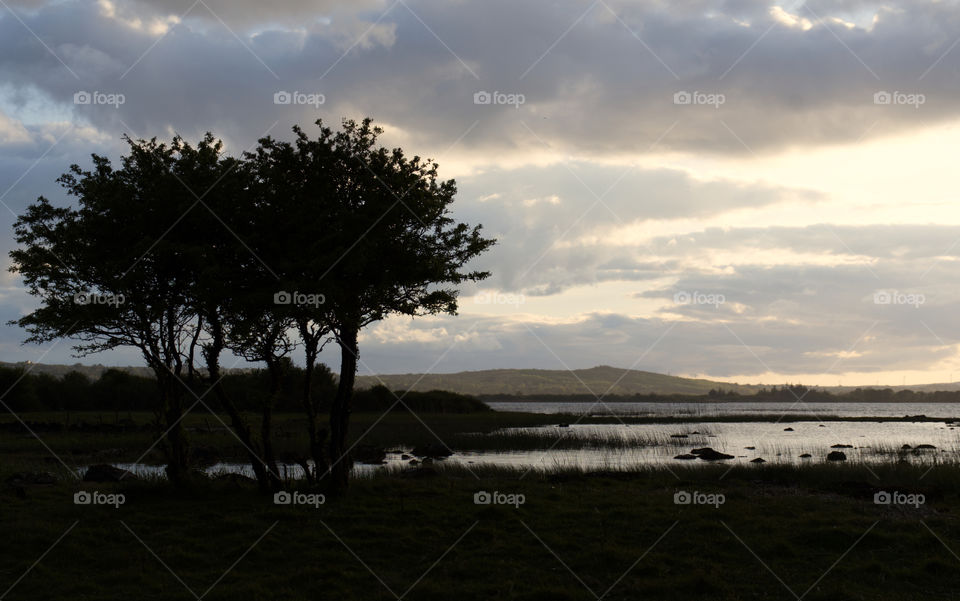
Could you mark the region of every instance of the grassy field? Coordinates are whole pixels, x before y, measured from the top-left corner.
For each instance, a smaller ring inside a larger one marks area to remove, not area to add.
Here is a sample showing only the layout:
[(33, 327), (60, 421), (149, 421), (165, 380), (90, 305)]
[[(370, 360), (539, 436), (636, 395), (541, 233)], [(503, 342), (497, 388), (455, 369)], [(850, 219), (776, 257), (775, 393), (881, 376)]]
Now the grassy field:
[[(199, 595), (206, 599), (450, 599), (655, 599), (792, 599), (793, 593), (806, 599), (954, 599), (960, 583), (960, 561), (949, 549), (960, 550), (956, 469), (937, 468), (924, 476), (916, 467), (891, 465), (878, 471), (879, 480), (856, 465), (753, 469), (714, 467), (619, 474), (564, 473), (543, 477), (502, 470), (479, 471), (479, 478), (458, 469), (440, 469), (430, 477), (408, 478), (385, 476), (355, 481), (348, 496), (319, 505), (278, 505), (249, 486), (223, 482), (198, 483), (191, 490), (173, 491), (163, 482), (133, 482), (121, 485), (63, 484), (29, 487), (25, 499), (4, 491), (0, 516), (0, 590), (15, 585), (3, 599), (189, 599)], [(72, 504), (75, 491), (125, 494), (121, 507)], [(925, 494), (920, 507), (873, 504), (878, 490)], [(476, 505), (478, 491), (524, 495), (523, 505)], [(721, 505), (674, 504), (676, 493), (724, 494)]]
[[(0, 433), (0, 599), (247, 599), (556, 599), (811, 599), (955, 599), (960, 579), (960, 468), (951, 463), (928, 467), (891, 461), (876, 465), (740, 466), (702, 465), (603, 473), (567, 469), (549, 474), (474, 466), (470, 471), (441, 463), (407, 474), (383, 473), (354, 481), (347, 496), (336, 499), (297, 497), (299, 504), (279, 505), (249, 482), (199, 478), (183, 490), (158, 479), (109, 484), (82, 483), (67, 478), (54, 453), (77, 465), (95, 459), (112, 462), (136, 459), (155, 441), (146, 414), (134, 415), (126, 431), (110, 431), (113, 414), (72, 416), (72, 423), (85, 422), (89, 431), (59, 430), (50, 423), (65, 421), (60, 413), (23, 415), (30, 425), (49, 424), (35, 436), (7, 424)], [(553, 424), (570, 417), (525, 414), (412, 415), (355, 415), (353, 433), (373, 445), (421, 444), (505, 427)], [(196, 414), (186, 420), (194, 445), (241, 456), (236, 442), (211, 415)], [(47, 471), (58, 477), (54, 484), (10, 485), (14, 472)], [(280, 442), (292, 450), (300, 442), (297, 417), (279, 418)], [(119, 505), (74, 504), (74, 495), (83, 492)], [(476, 494), (497, 492), (497, 504), (476, 504)], [(876, 493), (894, 493), (892, 504), (875, 504)]]

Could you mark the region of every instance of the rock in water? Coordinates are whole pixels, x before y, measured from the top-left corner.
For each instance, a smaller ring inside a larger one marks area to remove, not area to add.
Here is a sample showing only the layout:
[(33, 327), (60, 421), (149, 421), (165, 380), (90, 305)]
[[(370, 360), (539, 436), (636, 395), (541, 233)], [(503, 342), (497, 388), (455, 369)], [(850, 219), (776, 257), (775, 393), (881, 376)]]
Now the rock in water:
[(791, 427), (788, 427), (783, 430), (786, 432), (792, 432), (795, 430)]
[(845, 461), (847, 458), (844, 452), (838, 451), (832, 451), (827, 455), (826, 459), (830, 461)]
[(709, 461), (732, 459), (734, 456), (719, 452), (709, 447), (704, 447), (706, 448), (694, 449), (690, 453), (696, 455), (702, 460)]
[(674, 457), (674, 459), (683, 460), (692, 460), (697, 459), (697, 455), (691, 454), (682, 454)]
[(749, 462), (754, 463), (758, 463), (758, 464), (767, 462), (762, 458), (757, 457)]

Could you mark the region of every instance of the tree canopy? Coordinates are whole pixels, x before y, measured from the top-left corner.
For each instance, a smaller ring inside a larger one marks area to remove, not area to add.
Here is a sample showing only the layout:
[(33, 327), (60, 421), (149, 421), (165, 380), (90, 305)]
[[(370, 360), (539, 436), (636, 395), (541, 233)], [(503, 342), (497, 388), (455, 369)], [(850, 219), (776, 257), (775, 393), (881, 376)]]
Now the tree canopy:
[[(292, 142), (263, 138), (255, 150), (235, 158), (224, 153), (222, 143), (209, 133), (194, 146), (176, 136), (171, 143), (127, 139), (129, 151), (118, 167), (97, 154), (89, 171), (74, 164), (59, 180), (77, 206), (59, 207), (41, 196), (14, 225), (19, 247), (11, 253), (12, 267), (41, 304), (18, 321), (34, 343), (69, 337), (78, 355), (86, 355), (121, 347), (135, 347), (155, 374), (160, 393), (156, 410), (169, 460), (168, 474), (178, 480), (186, 476), (190, 455), (180, 421), (211, 390), (248, 454), (263, 487), (275, 487), (278, 476), (270, 442), (270, 420), (295, 351), (302, 351), (305, 374), (300, 395), (311, 442), (301, 461), (309, 478), (341, 490), (346, 486), (350, 463), (346, 439), (359, 354), (358, 337), (361, 328), (393, 314), (416, 316), (456, 312), (459, 285), (486, 278), (490, 274), (467, 266), (495, 242), (481, 235), (481, 227), (455, 221), (449, 213), (457, 191), (454, 180), (439, 180), (437, 163), (377, 144), (382, 130), (369, 120), (345, 120), (337, 131), (318, 121), (315, 138), (296, 126)], [(262, 400), (259, 434), (249, 425), (232, 392), (221, 385), (221, 359), (229, 353), (266, 367), (273, 393)], [(340, 347), (341, 361), (337, 388), (331, 399), (323, 399), (313, 385), (319, 352), (331, 339)], [(319, 419), (325, 409), (329, 414), (326, 428)]]

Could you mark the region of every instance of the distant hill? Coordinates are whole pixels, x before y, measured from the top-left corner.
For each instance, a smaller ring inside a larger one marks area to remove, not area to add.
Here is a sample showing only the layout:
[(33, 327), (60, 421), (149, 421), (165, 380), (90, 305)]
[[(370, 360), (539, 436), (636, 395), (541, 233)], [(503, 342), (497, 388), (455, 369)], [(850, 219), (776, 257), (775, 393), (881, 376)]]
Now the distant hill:
[[(699, 395), (720, 388), (750, 395), (765, 386), (749, 385), (674, 376), (639, 370), (629, 370), (607, 366), (598, 367), (578, 370), (498, 369), (439, 374), (393, 374), (357, 377), (357, 388), (370, 388), (383, 382), (391, 389), (420, 391), (441, 390), (477, 396), (494, 395), (567, 395), (590, 394), (583, 382), (596, 394), (628, 395), (639, 394), (680, 394)], [(78, 371), (94, 381), (111, 368), (138, 375), (153, 378), (153, 371), (144, 366), (114, 366), (74, 364), (66, 365), (25, 362), (0, 362), (0, 367), (26, 369), (35, 374), (48, 374), (59, 378), (72, 371)], [(895, 391), (908, 390), (923, 392), (960, 390), (960, 383), (932, 383), (901, 386), (864, 386), (859, 388), (889, 388)], [(815, 387), (837, 394), (851, 391), (858, 387), (848, 386)], [(223, 369), (225, 373), (249, 372), (251, 368)]]
[(712, 389), (721, 388), (742, 393), (751, 393), (762, 388), (757, 385), (740, 385), (702, 379), (693, 379), (637, 370), (629, 370), (606, 366), (600, 366), (592, 368), (577, 370), (505, 369), (470, 371), (446, 374), (402, 374), (371, 376), (357, 376), (357, 387), (372, 387), (382, 382), (392, 390), (413, 390), (417, 391), (444, 390), (477, 396), (502, 394), (517, 395), (545, 395), (596, 394), (631, 395), (639, 393), (674, 394), (705, 394)]

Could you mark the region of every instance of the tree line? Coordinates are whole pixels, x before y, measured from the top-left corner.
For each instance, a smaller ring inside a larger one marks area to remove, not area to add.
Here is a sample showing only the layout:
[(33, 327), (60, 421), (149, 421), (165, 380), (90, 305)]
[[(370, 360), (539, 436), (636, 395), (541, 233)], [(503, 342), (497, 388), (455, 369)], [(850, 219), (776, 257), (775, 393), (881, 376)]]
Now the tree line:
[[(436, 163), (377, 143), (382, 130), (367, 120), (345, 120), (337, 131), (317, 121), (318, 135), (311, 137), (295, 125), (293, 142), (262, 138), (255, 149), (236, 158), (224, 152), (222, 142), (209, 133), (194, 146), (177, 136), (170, 143), (126, 138), (129, 150), (118, 166), (96, 153), (88, 170), (74, 164), (58, 181), (77, 206), (57, 206), (42, 196), (17, 219), (11, 271), (19, 275), (40, 306), (14, 322), (28, 331), (27, 342), (46, 343), (68, 337), (79, 357), (127, 346), (137, 349), (155, 376), (157, 421), (170, 480), (180, 484), (189, 476), (189, 446), (183, 425), (183, 415), (195, 408), (217, 406), (246, 450), (261, 488), (272, 491), (281, 481), (271, 438), (272, 418), (294, 355), (304, 365), (299, 396), (310, 446), (304, 452), (313, 465), (305, 477), (337, 494), (346, 488), (350, 469), (347, 439), (362, 328), (389, 315), (456, 314), (459, 284), (488, 278), (489, 272), (467, 269), (467, 264), (495, 243), (481, 235), (481, 226), (457, 222), (449, 215), (457, 184), (439, 179)], [(230, 356), (264, 366), (269, 392), (259, 403), (259, 423), (250, 422), (240, 407), (237, 391), (227, 388), (221, 362)], [(314, 388), (319, 352), (329, 343), (340, 349), (340, 369), (332, 396), (325, 400)]]
[[(114, 412), (116, 422), (130, 417), (132, 413), (149, 412), (158, 406), (160, 399), (155, 379), (120, 369), (108, 369), (95, 379), (77, 371), (69, 371), (60, 377), (43, 373), (32, 373), (22, 367), (0, 367), (0, 390), (6, 391), (3, 400), (9, 409), (18, 414), (34, 412)], [(352, 409), (356, 412), (412, 411), (430, 413), (465, 413), (489, 411), (489, 407), (475, 397), (446, 391), (392, 391), (381, 385), (366, 389), (354, 390)], [(269, 372), (262, 368), (247, 371), (226, 373), (222, 379), (223, 388), (233, 399), (238, 409), (245, 412), (257, 412), (271, 393)], [(305, 369), (290, 364), (285, 370), (279, 392), (275, 398), (274, 411), (288, 413), (300, 412)], [(337, 388), (336, 377), (326, 365), (318, 364), (313, 375), (312, 390), (319, 398), (319, 407), (328, 410)], [(394, 401), (401, 395), (405, 402), (401, 405)]]

